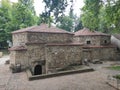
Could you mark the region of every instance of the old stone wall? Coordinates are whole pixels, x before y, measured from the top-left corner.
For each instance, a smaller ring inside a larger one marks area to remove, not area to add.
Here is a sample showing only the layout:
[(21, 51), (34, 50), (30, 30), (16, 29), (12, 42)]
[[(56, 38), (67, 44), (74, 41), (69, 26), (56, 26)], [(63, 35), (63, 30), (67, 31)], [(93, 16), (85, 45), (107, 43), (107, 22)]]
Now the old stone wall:
[(22, 69), (24, 69), (28, 67), (28, 61), (27, 52), (23, 50), (21, 51), (11, 51), (10, 56), (10, 61), (11, 59), (10, 64), (11, 64), (15, 65), (20, 64)]
[(87, 59), (88, 61), (92, 61), (92, 50), (90, 49), (83, 49), (83, 60)]
[(21, 68), (23, 69), (26, 69), (29, 65), (28, 64), (28, 60), (27, 51), (16, 51), (16, 57), (15, 64), (21, 64)]
[(114, 48), (102, 48), (101, 53), (101, 57), (103, 57), (103, 60), (115, 60), (116, 58), (116, 54), (115, 56), (116, 49)]
[[(83, 55), (84, 59), (87, 59), (91, 61), (96, 60), (115, 60), (116, 59), (115, 50), (116, 52), (115, 48), (111, 47), (105, 47), (107, 48), (103, 47), (105, 48), (90, 48), (82, 53), (84, 54)], [(89, 51), (90, 51), (90, 52), (89, 53)]]
[(22, 69), (29, 68), (34, 71), (34, 67), (38, 64), (39, 64), (43, 67), (43, 71), (41, 72), (45, 73), (45, 45), (43, 44), (27, 44), (26, 50), (21, 50), (9, 51), (11, 52), (10, 55), (10, 61), (11, 59), (10, 63), (16, 65), (16, 64), (20, 64), (22, 68)]
[(13, 34), (12, 39), (13, 37), (12, 41), (13, 39), (13, 46), (17, 46), (24, 45), (27, 41), (27, 33), (25, 32), (23, 33), (19, 33)]
[(29, 44), (28, 46), (27, 44), (27, 49), (28, 59), (30, 63), (36, 61), (45, 60), (45, 45), (43, 44)]
[(88, 40), (89, 42), (90, 40), (90, 44), (88, 45), (100, 45), (100, 36), (75, 36), (74, 39), (74, 41), (82, 43), (86, 45)]
[(66, 45), (64, 46), (65, 45), (61, 46), (57, 45), (55, 47), (55, 45), (53, 46), (47, 46), (46, 49), (46, 67), (47, 73), (51, 72), (55, 72), (57, 69), (61, 69), (64, 68), (69, 65), (74, 64), (80, 64), (82, 59), (82, 47), (80, 46), (75, 45), (77, 46)]
[(34, 42), (47, 43), (63, 43), (72, 42), (73, 40), (73, 35), (71, 34), (61, 34), (57, 33), (59, 34), (51, 33), (28, 33), (28, 42)]
[(15, 64), (16, 56), (16, 51), (10, 51), (10, 64)]
[(34, 67), (37, 65), (41, 65), (43, 68), (42, 67), (42, 72), (45, 73), (45, 67), (44, 69), (45, 65), (45, 45), (43, 44), (27, 44), (27, 50), (28, 62), (29, 66), (32, 70), (33, 71), (34, 71)]
[(120, 52), (116, 52), (115, 55), (116, 53), (116, 60), (120, 60)]
[(100, 45), (107, 45), (111, 44), (111, 41), (109, 40), (111, 40), (110, 37), (111, 36), (100, 36)]
[[(77, 42), (84, 43), (82, 44), (89, 45), (99, 45), (97, 46), (102, 45), (106, 45), (110, 44), (110, 36), (74, 36), (74, 41)], [(86, 42), (89, 42), (90, 40), (90, 44)]]

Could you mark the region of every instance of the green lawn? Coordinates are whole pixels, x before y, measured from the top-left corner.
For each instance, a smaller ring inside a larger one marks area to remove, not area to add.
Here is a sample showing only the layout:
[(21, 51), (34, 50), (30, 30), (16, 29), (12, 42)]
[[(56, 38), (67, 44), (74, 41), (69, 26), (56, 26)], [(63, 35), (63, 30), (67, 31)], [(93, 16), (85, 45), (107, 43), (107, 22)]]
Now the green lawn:
[(120, 70), (120, 66), (112, 66), (107, 68), (110, 68), (108, 69), (115, 70)]
[[(116, 65), (118, 66), (115, 66), (107, 67), (112, 70), (120, 70), (120, 66)], [(112, 77), (119, 79), (120, 79), (120, 75), (119, 74)]]

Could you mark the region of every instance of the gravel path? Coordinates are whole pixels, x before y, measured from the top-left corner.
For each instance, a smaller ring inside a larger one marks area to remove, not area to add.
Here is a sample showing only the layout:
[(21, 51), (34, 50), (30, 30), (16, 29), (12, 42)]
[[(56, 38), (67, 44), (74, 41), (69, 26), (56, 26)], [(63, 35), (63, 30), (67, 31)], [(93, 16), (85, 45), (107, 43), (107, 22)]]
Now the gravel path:
[[(107, 78), (108, 74), (113, 74), (113, 71), (105, 69), (106, 68), (102, 68), (103, 66), (102, 64), (100, 68), (100, 65), (92, 65), (90, 66), (96, 68), (96, 71), (85, 73), (76, 74), (63, 76), (56, 77), (44, 79), (41, 79), (32, 81), (28, 81), (26, 73), (24, 72), (12, 74), (9, 69), (9, 66), (7, 65), (2, 64), (1, 66), (0, 64), (0, 90), (115, 90), (115, 89), (107, 84), (106, 83)], [(117, 73), (116, 71), (115, 73)]]
[(10, 57), (7, 55), (6, 55), (0, 58), (0, 65), (5, 63), (5, 61), (9, 60)]

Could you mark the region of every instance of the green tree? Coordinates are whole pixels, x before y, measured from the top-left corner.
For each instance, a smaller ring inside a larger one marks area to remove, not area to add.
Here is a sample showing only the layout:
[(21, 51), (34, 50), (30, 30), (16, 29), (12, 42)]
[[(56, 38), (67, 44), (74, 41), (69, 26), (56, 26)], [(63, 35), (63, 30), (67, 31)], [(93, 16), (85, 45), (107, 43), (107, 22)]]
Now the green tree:
[(98, 30), (99, 26), (99, 20), (100, 22), (99, 17), (99, 13), (100, 9), (102, 6), (102, 1), (100, 0), (85, 0), (84, 4), (85, 2), (85, 6), (82, 8), (83, 14), (81, 15), (81, 19), (84, 27), (90, 28), (92, 30)]
[(65, 17), (61, 18), (60, 22), (57, 24), (57, 28), (58, 27), (67, 31), (70, 31), (71, 32), (73, 28), (73, 22), (72, 18), (71, 18), (68, 16), (63, 16)]
[(82, 20), (81, 22), (80, 18), (77, 18), (75, 28), (74, 32), (79, 31), (77, 30), (83, 29)]
[(119, 32), (120, 34), (120, 29), (119, 31), (120, 25), (120, 0), (107, 0), (105, 7), (106, 15), (106, 19), (108, 28), (109, 28), (111, 33), (118, 33)]
[[(67, 0), (43, 0), (44, 3), (45, 3), (45, 12), (43, 12), (41, 18), (45, 18), (43, 19), (44, 20), (43, 22), (45, 22), (45, 23), (49, 23), (51, 20), (48, 20), (51, 19), (51, 17), (54, 18), (54, 22), (56, 23), (57, 22), (61, 19), (61, 17), (63, 17), (64, 16), (64, 12), (67, 6)], [(48, 21), (46, 22), (46, 21)], [(47, 20), (46, 20), (47, 19)]]
[(12, 3), (8, 0), (3, 0), (1, 1), (0, 12), (0, 43), (4, 43), (5, 44), (7, 40), (11, 40), (11, 32), (17, 30), (21, 28), (23, 28), (31, 26), (36, 25), (38, 21), (38, 17), (36, 16), (33, 4), (33, 0), (18, 0), (18, 2), (16, 3)]
[(1, 0), (0, 13), (0, 43), (3, 44), (4, 47), (6, 44), (7, 39), (9, 39), (10, 33), (9, 31), (8, 33), (8, 28), (10, 24), (12, 15), (11, 14), (11, 5), (9, 0)]
[[(32, 0), (18, 0), (18, 3), (14, 3), (13, 6), (13, 7), (12, 11), (13, 9), (12, 14), (13, 18), (12, 19), (12, 23), (14, 24), (14, 28), (17, 29), (23, 28), (37, 24), (37, 17), (34, 11), (33, 4)], [(28, 4), (29, 3), (29, 5), (25, 5)]]

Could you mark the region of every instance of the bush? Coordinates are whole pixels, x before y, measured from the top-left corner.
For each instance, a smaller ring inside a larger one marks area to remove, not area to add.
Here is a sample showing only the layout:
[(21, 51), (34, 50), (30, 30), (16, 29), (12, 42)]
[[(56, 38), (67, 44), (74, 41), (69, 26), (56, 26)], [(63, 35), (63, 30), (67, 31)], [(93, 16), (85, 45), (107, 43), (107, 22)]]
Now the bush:
[(112, 77), (115, 77), (113, 78), (120, 79), (120, 75), (116, 75)]

